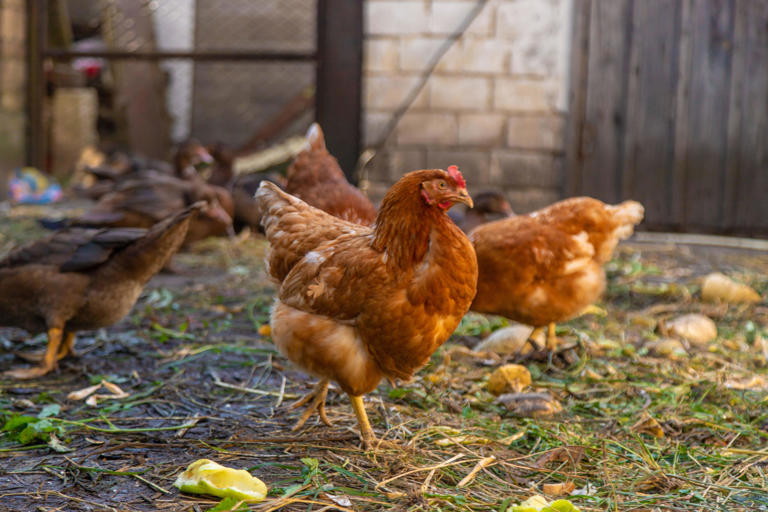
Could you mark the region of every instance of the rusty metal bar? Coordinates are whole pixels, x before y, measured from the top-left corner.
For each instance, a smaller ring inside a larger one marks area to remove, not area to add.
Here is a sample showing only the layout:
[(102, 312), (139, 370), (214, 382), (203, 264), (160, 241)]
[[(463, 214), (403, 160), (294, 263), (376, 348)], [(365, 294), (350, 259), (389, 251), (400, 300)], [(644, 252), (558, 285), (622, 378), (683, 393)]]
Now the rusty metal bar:
[(314, 61), (318, 56), (313, 52), (280, 52), (258, 51), (237, 51), (233, 50), (221, 51), (138, 51), (116, 50), (84, 51), (78, 51), (62, 49), (48, 49), (43, 52), (44, 57), (56, 59), (68, 59), (82, 57), (113, 59), (155, 60), (172, 59), (187, 59), (198, 61), (226, 60), (233, 61)]
[(47, 167), (47, 141), (44, 123), (44, 113), (46, 89), (43, 52), (47, 43), (47, 0), (27, 0), (27, 35), (28, 39), (27, 60), (27, 127), (26, 156), (27, 164), (43, 170)]

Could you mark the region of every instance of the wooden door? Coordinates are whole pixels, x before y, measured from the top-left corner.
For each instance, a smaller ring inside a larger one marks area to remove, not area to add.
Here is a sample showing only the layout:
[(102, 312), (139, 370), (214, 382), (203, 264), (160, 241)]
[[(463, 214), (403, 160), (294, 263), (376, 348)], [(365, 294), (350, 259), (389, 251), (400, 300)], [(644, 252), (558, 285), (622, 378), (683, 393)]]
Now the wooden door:
[(632, 197), (646, 205), (645, 229), (768, 235), (768, 2), (748, 0), (576, 0), (571, 77), (571, 97), (567, 155), (566, 193), (591, 195), (612, 202)]

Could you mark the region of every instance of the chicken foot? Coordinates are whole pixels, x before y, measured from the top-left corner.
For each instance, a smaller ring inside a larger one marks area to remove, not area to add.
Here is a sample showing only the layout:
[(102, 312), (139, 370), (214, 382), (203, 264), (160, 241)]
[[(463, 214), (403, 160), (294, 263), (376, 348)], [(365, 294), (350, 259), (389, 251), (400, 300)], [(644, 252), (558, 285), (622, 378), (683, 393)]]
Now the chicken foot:
[(555, 351), (559, 344), (559, 340), (556, 335), (556, 329), (555, 331), (556, 326), (554, 322), (550, 322), (548, 326), (547, 336), (546, 341), (546, 348), (550, 351)]
[(299, 430), (306, 422), (316, 409), (321, 419), (328, 427), (333, 425), (327, 417), (325, 409), (325, 404), (329, 382), (329, 380), (325, 379), (318, 382), (313, 391), (303, 397), (289, 406), (289, 410), (296, 409), (308, 403), (308, 405), (300, 417), (291, 429), (293, 431)]
[(57, 367), (59, 357), (60, 347), (66, 350), (67, 344), (61, 347), (63, 334), (62, 328), (50, 328), (48, 331), (48, 344), (45, 353), (39, 366), (34, 368), (10, 370), (3, 373), (3, 376), (18, 379), (29, 379), (39, 377), (46, 374)]
[(357, 396), (349, 395), (350, 400), (357, 419), (364, 448), (368, 450), (372, 448), (377, 439), (368, 419), (362, 396)]
[[(62, 345), (60, 345), (57, 356), (57, 362), (69, 355), (76, 357), (78, 356), (74, 349), (75, 333), (67, 331)], [(46, 351), (35, 351), (33, 352), (15, 352), (15, 355), (27, 361), (32, 362), (39, 363), (43, 361), (45, 357)]]

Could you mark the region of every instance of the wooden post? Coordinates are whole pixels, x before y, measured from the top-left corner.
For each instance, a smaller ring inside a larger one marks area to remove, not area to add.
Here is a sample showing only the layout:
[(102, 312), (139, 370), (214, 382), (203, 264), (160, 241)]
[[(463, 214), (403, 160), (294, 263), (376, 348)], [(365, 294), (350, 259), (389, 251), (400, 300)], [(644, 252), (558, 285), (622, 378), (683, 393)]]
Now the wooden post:
[(44, 122), (45, 86), (44, 60), (43, 55), (47, 42), (47, 9), (46, 0), (27, 0), (27, 38), (28, 44), (27, 67), (27, 119), (26, 142), (26, 158), (27, 164), (44, 171), (46, 170), (47, 137)]
[(317, 32), (316, 109), (316, 119), (324, 131), (328, 150), (337, 157), (340, 165), (351, 182), (355, 184), (357, 180), (354, 172), (359, 154), (361, 137), (361, 118), (363, 27), (363, 2), (356, 0), (318, 0)]

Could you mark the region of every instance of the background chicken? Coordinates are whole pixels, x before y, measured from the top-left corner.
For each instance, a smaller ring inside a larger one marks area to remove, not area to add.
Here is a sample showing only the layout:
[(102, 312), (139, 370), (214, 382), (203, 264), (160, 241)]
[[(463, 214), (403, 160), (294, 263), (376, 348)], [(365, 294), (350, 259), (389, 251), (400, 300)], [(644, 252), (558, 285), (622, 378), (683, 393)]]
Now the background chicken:
[(101, 197), (91, 209), (79, 217), (72, 219), (66, 223), (71, 226), (90, 227), (134, 227), (149, 228), (159, 221), (182, 210), (197, 201), (205, 201), (205, 206), (190, 226), (185, 241), (185, 246), (210, 236), (221, 236), (232, 231), (232, 217), (234, 213), (234, 204), (230, 194), (226, 189), (207, 184), (199, 176), (187, 180), (168, 175), (157, 174), (152, 176), (147, 175), (140, 179), (126, 181), (118, 184), (115, 190)]
[(282, 283), (271, 318), (273, 339), (281, 352), (300, 367), (321, 379), (314, 391), (294, 405), (310, 404), (294, 428), (299, 429), (316, 408), (325, 423), (324, 403), (329, 381), (334, 380), (350, 396), (358, 421), (363, 442), (368, 447), (375, 437), (364, 409), (362, 395), (374, 390), (381, 378), (408, 379), (451, 334), (468, 308), (474, 295), (477, 276), (476, 258), (468, 239), (445, 214), (455, 202), (472, 205), (460, 172), (453, 166), (448, 172), (437, 170), (415, 171), (404, 176), (392, 187), (383, 200), (374, 228), (358, 225), (335, 218), (283, 192), (272, 183), (263, 182), (256, 196), (263, 210), (263, 224), (272, 249), (267, 260), (271, 275)]
[(336, 217), (363, 225), (371, 225), (376, 217), (376, 209), (368, 198), (358, 189), (348, 182), (336, 159), (327, 151), (322, 130), (317, 123), (313, 123), (307, 133), (307, 148), (299, 153), (287, 172), (286, 191), (312, 205)]
[(489, 222), (514, 215), (512, 208), (506, 198), (502, 193), (494, 191), (484, 191), (477, 194), (473, 197), (474, 205), (472, 208), (466, 207), (463, 212), (457, 212), (452, 209), (449, 215), (460, 228), (466, 233), (468, 233), (478, 226)]
[(579, 197), (565, 200), (538, 211), (481, 225), (470, 233), (469, 237), (476, 249), (479, 271), (477, 294), (470, 308), (476, 312), (499, 315), (536, 327), (549, 326), (547, 345), (551, 350), (555, 346), (554, 324), (576, 316), (599, 297), (605, 286), (605, 277), (602, 265), (609, 260), (618, 240), (626, 238), (632, 234), (634, 226), (642, 220), (645, 211), (639, 202), (629, 201), (613, 206), (591, 198)]
[(107, 229), (89, 229), (73, 228), (58, 232), (45, 239), (15, 249), (0, 261), (0, 326), (13, 326), (22, 328), (33, 334), (48, 332), (48, 345), (39, 367), (7, 371), (4, 375), (15, 378), (31, 378), (43, 375), (56, 367), (58, 360), (73, 352), (75, 331), (106, 327), (120, 320), (129, 312), (145, 285), (162, 267), (183, 242), (190, 222), (204, 204), (198, 204), (156, 225), (150, 230), (131, 228)]

